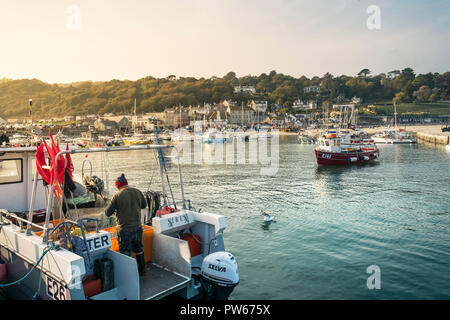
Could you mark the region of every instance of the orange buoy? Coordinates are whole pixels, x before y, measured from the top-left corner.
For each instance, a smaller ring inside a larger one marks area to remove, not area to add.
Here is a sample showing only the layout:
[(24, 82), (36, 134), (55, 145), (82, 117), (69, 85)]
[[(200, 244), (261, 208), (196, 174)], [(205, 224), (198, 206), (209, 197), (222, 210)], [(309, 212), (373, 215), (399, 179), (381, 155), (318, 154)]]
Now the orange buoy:
[(191, 258), (201, 254), (201, 240), (200, 236), (187, 233), (182, 236), (181, 239), (187, 241), (190, 251), (191, 254)]

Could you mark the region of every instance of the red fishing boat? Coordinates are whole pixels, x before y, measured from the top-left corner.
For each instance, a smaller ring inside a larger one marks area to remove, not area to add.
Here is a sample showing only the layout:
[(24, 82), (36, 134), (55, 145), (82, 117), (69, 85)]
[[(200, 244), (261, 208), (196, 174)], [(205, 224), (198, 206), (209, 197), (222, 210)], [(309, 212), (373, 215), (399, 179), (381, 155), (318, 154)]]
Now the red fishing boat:
[(329, 133), (325, 136), (319, 138), (318, 143), (319, 146), (314, 150), (316, 160), (318, 165), (346, 165), (358, 163), (365, 163), (377, 159), (379, 156), (379, 151), (375, 144), (372, 140), (364, 139), (360, 139), (353, 134), (349, 133), (341, 136), (339, 133)]

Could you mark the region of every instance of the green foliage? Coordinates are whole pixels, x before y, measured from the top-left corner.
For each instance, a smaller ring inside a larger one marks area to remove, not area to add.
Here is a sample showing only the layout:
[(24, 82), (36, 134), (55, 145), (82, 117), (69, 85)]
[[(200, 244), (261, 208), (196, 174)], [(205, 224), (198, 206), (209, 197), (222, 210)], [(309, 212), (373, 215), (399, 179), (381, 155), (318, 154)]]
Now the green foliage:
[[(205, 103), (216, 103), (230, 99), (245, 103), (251, 100), (265, 100), (289, 108), (297, 98), (306, 101), (313, 99), (320, 103), (324, 101), (335, 102), (340, 95), (349, 99), (355, 96), (366, 102), (383, 101), (394, 101), (398, 103), (417, 102), (433, 102), (450, 99), (450, 72), (420, 74), (416, 76), (411, 68), (390, 71), (386, 74), (371, 75), (369, 69), (364, 69), (355, 76), (334, 76), (328, 73), (320, 77), (316, 76), (310, 79), (304, 76), (297, 78), (274, 71), (256, 76), (249, 75), (238, 78), (235, 72), (229, 72), (221, 78), (213, 77), (209, 79), (201, 78), (168, 76), (163, 78), (146, 77), (135, 81), (121, 80), (113, 80), (105, 82), (96, 82), (88, 81), (66, 84), (48, 84), (36, 79), (13, 80), (0, 78), (0, 116), (4, 118), (28, 117), (28, 99), (33, 98), (33, 113), (36, 118), (49, 118), (59, 116), (113, 113), (118, 114), (129, 114), (133, 112), (135, 98), (137, 102), (137, 112), (162, 112), (166, 107), (194, 105), (201, 105)], [(256, 94), (246, 92), (234, 93), (234, 86), (255, 86)], [(321, 89), (317, 92), (304, 93), (304, 87), (316, 85)]]

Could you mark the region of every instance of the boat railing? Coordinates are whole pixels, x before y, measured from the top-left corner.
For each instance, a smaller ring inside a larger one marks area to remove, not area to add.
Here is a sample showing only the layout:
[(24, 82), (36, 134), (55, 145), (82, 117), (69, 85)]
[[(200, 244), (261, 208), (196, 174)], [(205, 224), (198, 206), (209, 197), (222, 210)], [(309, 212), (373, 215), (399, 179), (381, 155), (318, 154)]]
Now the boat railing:
[(28, 230), (29, 229), (25, 230), (23, 226), (25, 222), (28, 226), (31, 226), (40, 229), (44, 231), (46, 229), (45, 227), (38, 224), (36, 224), (32, 222), (27, 219), (20, 217), (15, 213), (10, 212), (4, 209), (0, 209), (0, 225), (1, 225), (5, 224), (3, 222), (4, 216), (12, 218), (18, 221), (19, 223), (20, 230), (24, 231), (24, 232)]

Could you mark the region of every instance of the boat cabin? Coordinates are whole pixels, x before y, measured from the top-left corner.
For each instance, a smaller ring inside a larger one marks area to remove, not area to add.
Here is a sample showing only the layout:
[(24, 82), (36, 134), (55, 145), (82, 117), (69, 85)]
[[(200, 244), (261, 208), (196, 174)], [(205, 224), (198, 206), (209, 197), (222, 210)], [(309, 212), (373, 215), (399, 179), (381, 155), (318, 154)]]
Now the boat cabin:
[(34, 205), (34, 209), (38, 211), (46, 208), (45, 194), (42, 178), (36, 175), (35, 157), (36, 147), (12, 147), (10, 148), (0, 148), (0, 208), (13, 212), (22, 213), (28, 212), (31, 204), (34, 181), (37, 176), (38, 183), (36, 185), (36, 195)]

